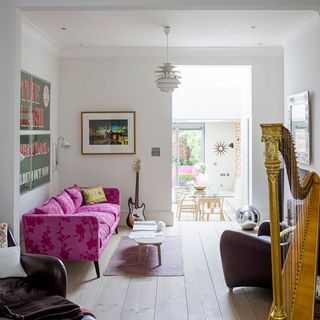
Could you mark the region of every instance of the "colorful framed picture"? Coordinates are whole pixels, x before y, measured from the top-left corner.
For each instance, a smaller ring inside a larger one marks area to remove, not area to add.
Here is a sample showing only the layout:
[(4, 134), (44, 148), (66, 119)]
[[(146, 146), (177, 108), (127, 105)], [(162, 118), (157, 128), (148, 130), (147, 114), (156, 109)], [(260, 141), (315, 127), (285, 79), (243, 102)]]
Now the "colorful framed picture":
[(81, 154), (136, 154), (135, 129), (135, 111), (107, 111), (105, 112), (81, 112)]

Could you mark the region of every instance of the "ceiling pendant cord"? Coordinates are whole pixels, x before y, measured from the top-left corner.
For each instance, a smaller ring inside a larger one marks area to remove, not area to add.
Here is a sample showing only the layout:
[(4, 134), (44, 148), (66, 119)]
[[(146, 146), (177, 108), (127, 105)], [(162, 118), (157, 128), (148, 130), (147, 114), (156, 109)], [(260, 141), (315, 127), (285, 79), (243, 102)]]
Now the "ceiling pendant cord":
[(168, 59), (168, 36), (170, 31), (170, 27), (166, 27), (165, 31), (166, 30), (165, 34), (166, 32), (166, 60), (167, 64), (169, 62)]

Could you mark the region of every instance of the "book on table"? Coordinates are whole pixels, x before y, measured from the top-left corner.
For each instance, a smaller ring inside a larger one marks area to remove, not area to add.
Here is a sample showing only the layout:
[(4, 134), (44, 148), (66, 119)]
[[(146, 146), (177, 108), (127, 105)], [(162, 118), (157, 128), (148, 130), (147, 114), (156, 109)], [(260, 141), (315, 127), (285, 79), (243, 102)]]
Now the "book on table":
[(155, 238), (159, 236), (164, 236), (164, 232), (160, 231), (161, 232), (147, 231), (132, 231), (128, 236), (130, 237), (128, 238), (134, 239), (151, 238)]
[(157, 220), (147, 220), (145, 221), (135, 221), (133, 227), (133, 231), (155, 231), (153, 232), (163, 231), (165, 227), (165, 223), (161, 221)]
[(155, 220), (149, 220), (145, 221), (135, 221), (132, 232), (129, 234), (129, 238), (137, 239), (146, 238), (153, 238), (159, 236), (163, 236), (164, 234), (165, 223), (161, 221)]
[(133, 231), (153, 231), (153, 232), (157, 231), (157, 225), (155, 224), (139, 224), (141, 223), (137, 224), (136, 221), (133, 226)]

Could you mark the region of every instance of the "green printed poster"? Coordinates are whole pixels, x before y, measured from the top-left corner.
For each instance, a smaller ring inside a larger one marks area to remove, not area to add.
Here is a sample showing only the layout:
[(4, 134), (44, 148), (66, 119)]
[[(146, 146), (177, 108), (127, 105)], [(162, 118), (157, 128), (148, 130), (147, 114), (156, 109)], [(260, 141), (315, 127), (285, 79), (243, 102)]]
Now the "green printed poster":
[(20, 188), (20, 194), (27, 192), (31, 190), (31, 180), (30, 176), (31, 172), (31, 155), (29, 151), (30, 147), (30, 140), (31, 136), (29, 135), (20, 135)]
[(45, 135), (33, 135), (32, 144), (33, 144), (32, 167), (32, 172), (31, 189), (35, 188), (41, 185), (48, 183), (50, 180), (50, 135), (49, 134)]
[(21, 81), (20, 104), (20, 130), (50, 130), (50, 104), (51, 84), (47, 81), (21, 70)]
[(30, 90), (30, 86), (32, 79), (31, 75), (23, 71), (21, 73), (21, 78), (20, 105), (20, 129), (23, 130), (27, 130), (31, 128), (32, 111), (32, 107), (31, 98), (29, 99), (31, 95)]
[(38, 135), (20, 135), (20, 152), (21, 156), (20, 167), (20, 194), (27, 192), (33, 189), (42, 185), (50, 182), (50, 134), (40, 134)]

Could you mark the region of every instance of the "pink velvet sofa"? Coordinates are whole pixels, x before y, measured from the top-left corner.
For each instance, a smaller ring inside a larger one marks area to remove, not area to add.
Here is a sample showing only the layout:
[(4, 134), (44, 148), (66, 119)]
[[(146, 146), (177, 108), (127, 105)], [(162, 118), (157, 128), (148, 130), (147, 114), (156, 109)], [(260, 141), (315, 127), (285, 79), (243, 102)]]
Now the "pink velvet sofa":
[(87, 260), (94, 261), (97, 277), (100, 277), (99, 265), (98, 261), (109, 240), (114, 233), (117, 233), (117, 228), (120, 218), (120, 191), (116, 188), (103, 188), (107, 198), (107, 203), (102, 203), (90, 205), (84, 205), (80, 187), (75, 186), (66, 189), (60, 194), (51, 198), (43, 204), (23, 215), (22, 219), (26, 252), (31, 253), (37, 253), (54, 256), (64, 260)]

